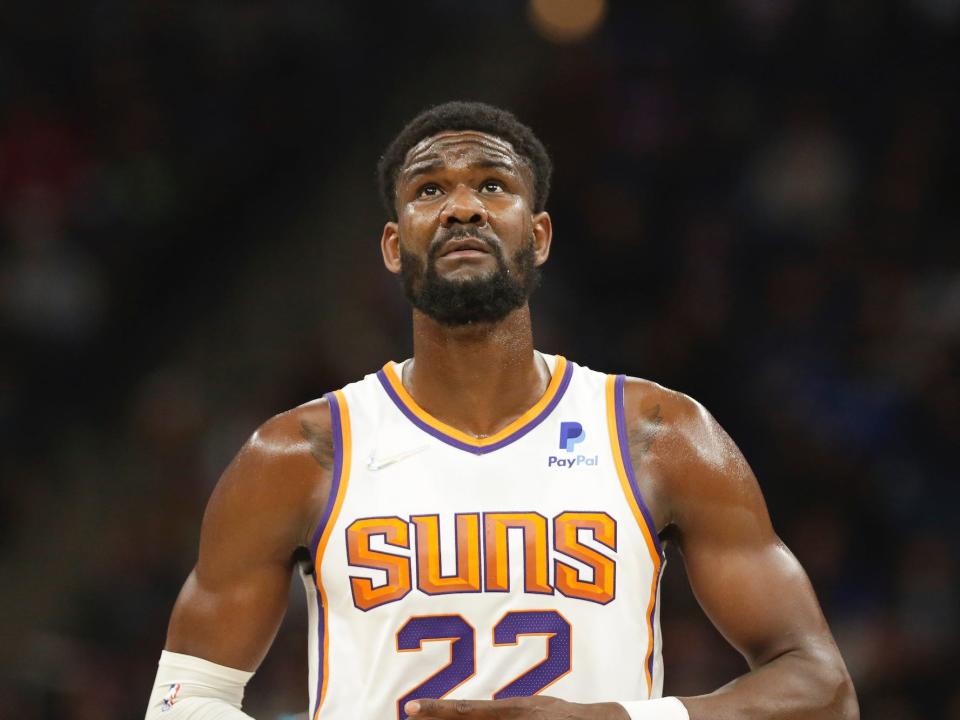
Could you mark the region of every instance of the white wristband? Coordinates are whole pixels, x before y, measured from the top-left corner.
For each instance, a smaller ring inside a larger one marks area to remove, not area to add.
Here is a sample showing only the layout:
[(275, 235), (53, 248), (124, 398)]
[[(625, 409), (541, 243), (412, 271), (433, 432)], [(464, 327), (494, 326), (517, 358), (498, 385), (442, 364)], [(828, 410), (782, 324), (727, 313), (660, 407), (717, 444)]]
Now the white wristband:
[(147, 720), (250, 720), (249, 716), (240, 710), (245, 686), (254, 673), (216, 664), (201, 658), (163, 650), (145, 718)]
[(618, 701), (624, 708), (632, 720), (689, 720), (689, 715), (686, 708), (678, 698), (672, 696), (657, 699), (642, 701)]

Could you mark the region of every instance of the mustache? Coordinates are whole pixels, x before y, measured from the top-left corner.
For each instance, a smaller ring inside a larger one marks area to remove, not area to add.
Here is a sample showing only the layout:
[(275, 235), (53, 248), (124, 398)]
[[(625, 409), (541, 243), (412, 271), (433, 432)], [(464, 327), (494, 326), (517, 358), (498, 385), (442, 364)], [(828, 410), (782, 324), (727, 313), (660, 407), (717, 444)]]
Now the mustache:
[(502, 253), (500, 240), (494, 233), (487, 231), (482, 231), (474, 226), (458, 226), (451, 228), (440, 228), (436, 236), (429, 246), (427, 255), (430, 260), (435, 259), (445, 244), (449, 241), (459, 239), (474, 238), (486, 245), (491, 254), (498, 256)]

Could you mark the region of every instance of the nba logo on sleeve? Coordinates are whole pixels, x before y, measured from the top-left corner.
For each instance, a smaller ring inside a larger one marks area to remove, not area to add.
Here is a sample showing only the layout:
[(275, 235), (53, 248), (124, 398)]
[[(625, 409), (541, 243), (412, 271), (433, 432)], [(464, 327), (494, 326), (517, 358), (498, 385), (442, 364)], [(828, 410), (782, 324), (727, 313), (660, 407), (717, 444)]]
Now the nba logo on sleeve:
[(562, 422), (560, 429), (560, 440), (559, 447), (568, 452), (573, 453), (576, 445), (585, 439), (585, 433), (580, 423), (576, 422)]

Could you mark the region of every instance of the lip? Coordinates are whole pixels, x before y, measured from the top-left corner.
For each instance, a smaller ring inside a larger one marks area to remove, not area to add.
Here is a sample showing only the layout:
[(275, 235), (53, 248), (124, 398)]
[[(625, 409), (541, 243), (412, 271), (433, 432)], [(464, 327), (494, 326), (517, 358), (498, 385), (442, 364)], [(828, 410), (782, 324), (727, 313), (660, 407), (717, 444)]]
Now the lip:
[(467, 258), (481, 258), (489, 255), (488, 252), (470, 249), (466, 249), (464, 250), (459, 250), (448, 252), (440, 257), (446, 259)]
[(438, 257), (472, 257), (482, 255), (489, 255), (488, 245), (484, 242), (477, 238), (468, 237), (453, 239), (444, 244)]

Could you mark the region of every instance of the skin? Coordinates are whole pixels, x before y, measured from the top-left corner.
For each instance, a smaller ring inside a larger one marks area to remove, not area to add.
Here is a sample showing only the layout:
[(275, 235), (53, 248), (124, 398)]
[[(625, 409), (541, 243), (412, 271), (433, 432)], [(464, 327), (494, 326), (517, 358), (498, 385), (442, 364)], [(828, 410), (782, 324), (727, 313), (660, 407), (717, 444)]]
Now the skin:
[[(804, 570), (773, 531), (758, 483), (740, 451), (709, 413), (693, 399), (645, 380), (629, 379), (624, 393), (633, 468), (662, 540), (680, 548), (694, 593), (711, 621), (748, 662), (750, 671), (709, 695), (681, 698), (692, 720), (859, 718), (853, 686)], [(197, 565), (183, 587), (171, 617), (166, 648), (236, 668), (255, 671), (270, 647), (285, 610), (292, 571), (319, 520), (329, 492), (332, 466), (331, 415), (321, 399), (269, 419), (248, 441), (225, 472), (211, 498), (204, 517)], [(400, 247), (425, 259), (430, 243), (442, 242), (450, 229), (474, 227), (498, 241), (508, 259), (532, 236), (537, 266), (547, 261), (553, 232), (549, 214), (532, 212), (532, 172), (507, 142), (481, 132), (445, 132), (424, 140), (409, 151), (397, 182), (397, 221), (386, 223), (381, 241), (385, 267), (394, 274), (401, 271)], [(405, 367), (403, 383), (418, 403), (435, 417), (477, 437), (489, 436), (512, 422), (544, 394), (550, 373), (534, 353), (529, 307), (524, 305), (497, 323), (445, 328), (417, 310), (413, 312), (414, 360)], [(486, 720), (535, 717), (541, 720), (628, 718), (625, 710), (617, 703), (579, 704), (542, 696), (504, 700), (419, 700), (405, 708), (412, 717)], [(495, 269), (494, 259), (486, 252), (463, 252), (437, 259), (438, 274), (451, 278), (478, 277)]]

